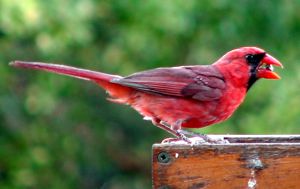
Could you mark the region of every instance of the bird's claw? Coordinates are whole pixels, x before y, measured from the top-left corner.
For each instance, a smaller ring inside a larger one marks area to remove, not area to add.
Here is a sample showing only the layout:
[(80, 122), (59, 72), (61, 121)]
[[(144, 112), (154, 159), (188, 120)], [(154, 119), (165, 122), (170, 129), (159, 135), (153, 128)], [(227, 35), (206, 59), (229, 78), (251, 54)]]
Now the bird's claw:
[(174, 143), (182, 141), (184, 141), (179, 138), (167, 138), (165, 139), (160, 143), (164, 144), (169, 143), (173, 143), (174, 141)]
[(190, 138), (187, 137), (183, 134), (179, 132), (176, 133), (176, 134), (178, 138), (168, 138), (164, 139), (161, 143), (171, 143), (176, 142), (174, 143), (182, 142), (190, 144), (193, 143), (190, 139)]
[(178, 131), (177, 132), (177, 133), (180, 139), (188, 143), (192, 143), (192, 141), (186, 136), (182, 133)]
[(201, 137), (193, 137), (189, 138), (185, 136), (182, 138), (168, 138), (164, 139), (161, 143), (163, 144), (170, 143), (186, 144), (186, 143), (194, 145), (205, 144), (229, 144), (230, 142), (222, 137), (207, 137), (208, 140), (206, 140)]
[[(186, 143), (194, 145), (195, 144), (229, 144), (230, 142), (223, 137), (217, 136), (209, 136), (202, 134), (192, 132), (184, 130), (176, 130), (175, 132), (174, 130), (174, 135), (178, 137), (176, 138), (168, 138), (163, 140), (162, 143)], [(187, 135), (191, 136), (190, 138), (186, 136)]]
[(227, 140), (223, 138), (225, 137), (215, 137), (215, 136), (213, 137), (209, 136), (211, 137), (206, 136), (209, 138), (208, 142), (214, 144), (228, 144), (231, 143)]
[(192, 143), (203, 144), (203, 143), (214, 144), (226, 144), (231, 143), (227, 140), (223, 138), (225, 137), (213, 136), (208, 136), (204, 134), (197, 133), (185, 130), (178, 130), (178, 132), (182, 134), (191, 136), (190, 141), (192, 141)]

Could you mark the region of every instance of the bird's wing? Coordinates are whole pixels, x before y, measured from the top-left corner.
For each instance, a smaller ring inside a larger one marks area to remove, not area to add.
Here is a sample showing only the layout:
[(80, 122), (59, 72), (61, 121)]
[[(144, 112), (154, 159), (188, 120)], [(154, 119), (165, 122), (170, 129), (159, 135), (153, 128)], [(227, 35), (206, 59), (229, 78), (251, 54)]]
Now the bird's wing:
[(130, 87), (141, 91), (163, 95), (173, 96), (178, 97), (189, 97), (201, 101), (209, 101), (218, 99), (222, 96), (222, 92), (225, 87), (225, 82), (223, 77), (217, 69), (211, 66), (184, 66), (182, 67), (164, 68), (160, 68), (137, 73), (127, 77), (114, 79), (111, 82)]

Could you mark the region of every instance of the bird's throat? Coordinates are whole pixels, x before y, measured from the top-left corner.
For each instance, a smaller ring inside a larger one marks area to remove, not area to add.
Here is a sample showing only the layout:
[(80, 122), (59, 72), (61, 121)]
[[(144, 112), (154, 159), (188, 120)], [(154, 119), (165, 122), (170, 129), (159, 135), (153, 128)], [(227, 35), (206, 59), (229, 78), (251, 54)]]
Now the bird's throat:
[(250, 71), (250, 75), (247, 85), (247, 91), (251, 88), (254, 83), (258, 80), (258, 78), (256, 74), (256, 67), (252, 66)]

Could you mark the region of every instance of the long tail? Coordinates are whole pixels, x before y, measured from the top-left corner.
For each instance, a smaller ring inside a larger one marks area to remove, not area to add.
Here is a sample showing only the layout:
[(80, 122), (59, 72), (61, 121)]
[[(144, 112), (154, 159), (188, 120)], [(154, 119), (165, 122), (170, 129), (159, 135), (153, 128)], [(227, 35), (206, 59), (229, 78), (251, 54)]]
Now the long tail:
[(129, 92), (133, 90), (129, 88), (118, 84), (112, 83), (110, 81), (115, 78), (121, 78), (121, 76), (108, 74), (89, 70), (77, 68), (69, 66), (64, 65), (52, 64), (37, 62), (15, 61), (13, 61), (8, 64), (15, 67), (26, 68), (31, 69), (42, 70), (55, 73), (58, 74), (66, 75), (86, 80), (94, 81), (95, 82), (103, 88), (114, 98), (116, 98), (122, 101), (126, 101), (126, 99), (130, 93)]
[(99, 81), (97, 80), (105, 81), (109, 81), (114, 78), (120, 77), (121, 76), (114, 75), (93, 71), (73, 67), (64, 65), (52, 64), (37, 62), (14, 61), (9, 63), (9, 65), (16, 67), (27, 68), (31, 69), (42, 70), (59, 74), (66, 75), (82, 79), (88, 80)]

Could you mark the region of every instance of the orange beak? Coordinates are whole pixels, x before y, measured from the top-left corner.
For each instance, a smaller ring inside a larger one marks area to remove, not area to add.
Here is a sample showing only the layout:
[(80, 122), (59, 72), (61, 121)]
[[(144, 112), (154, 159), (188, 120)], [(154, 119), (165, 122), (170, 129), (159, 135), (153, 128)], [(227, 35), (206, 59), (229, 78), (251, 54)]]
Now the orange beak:
[(280, 76), (276, 73), (273, 70), (273, 66), (278, 66), (282, 68), (283, 68), (283, 65), (276, 59), (270, 55), (269, 54), (265, 54), (264, 58), (262, 59), (260, 64), (257, 69), (257, 76), (258, 78), (273, 79), (280, 79)]

